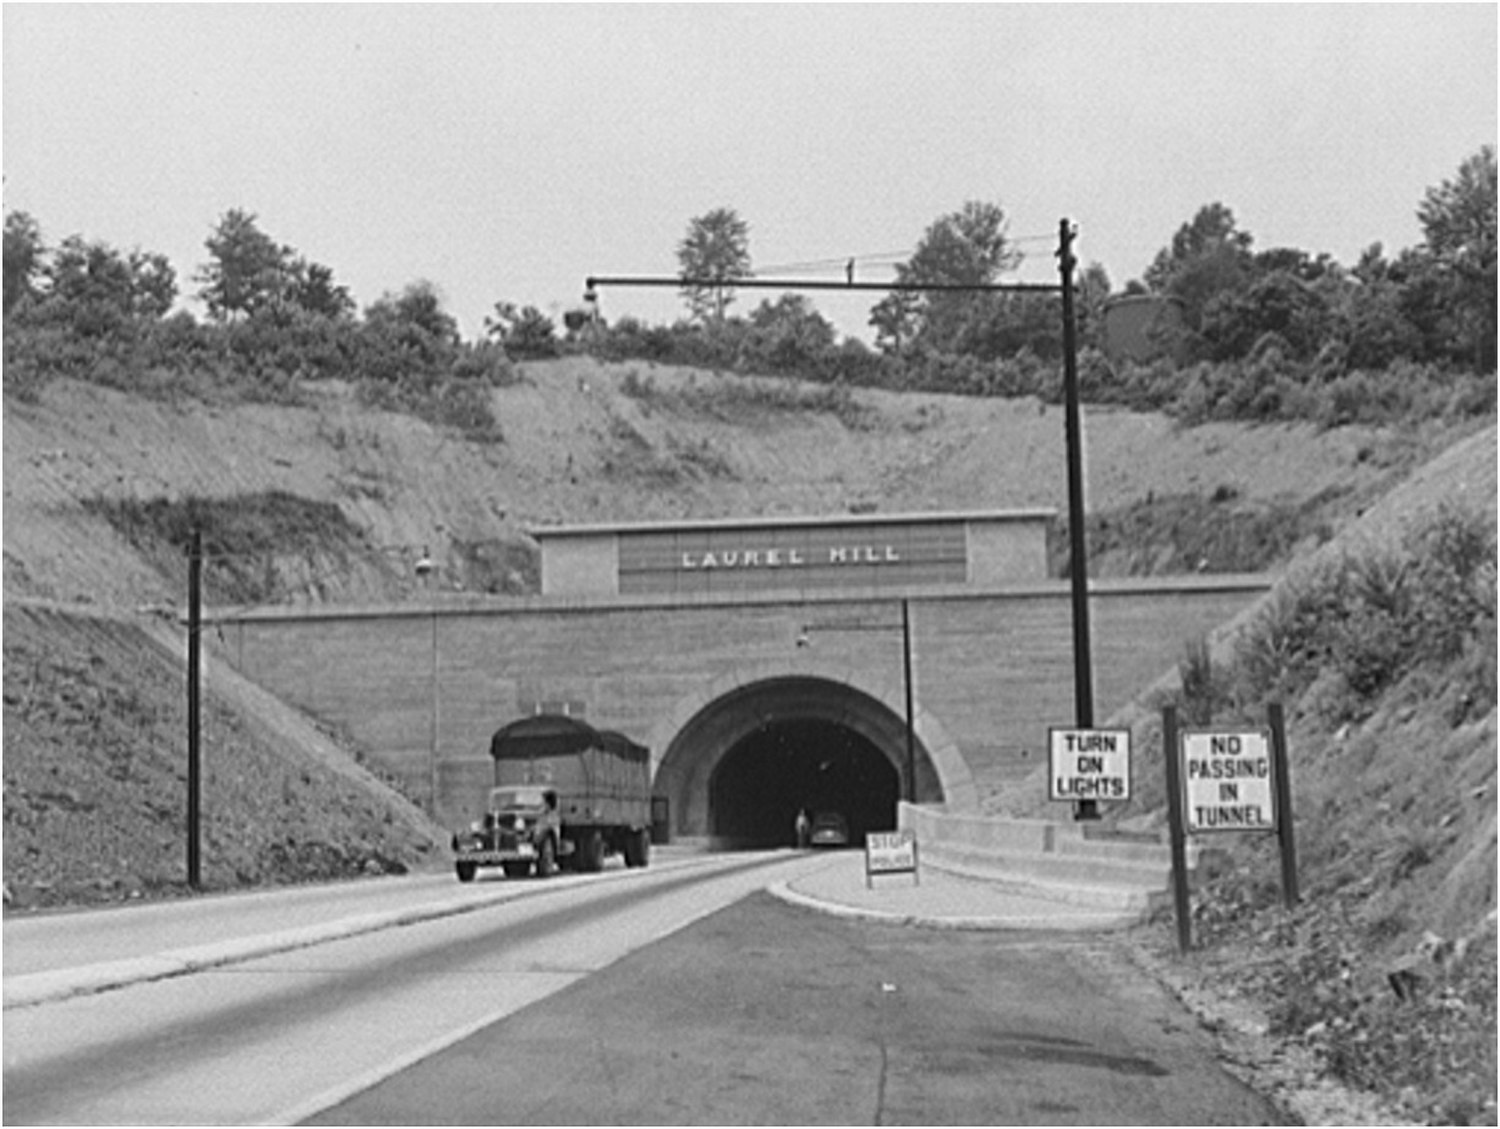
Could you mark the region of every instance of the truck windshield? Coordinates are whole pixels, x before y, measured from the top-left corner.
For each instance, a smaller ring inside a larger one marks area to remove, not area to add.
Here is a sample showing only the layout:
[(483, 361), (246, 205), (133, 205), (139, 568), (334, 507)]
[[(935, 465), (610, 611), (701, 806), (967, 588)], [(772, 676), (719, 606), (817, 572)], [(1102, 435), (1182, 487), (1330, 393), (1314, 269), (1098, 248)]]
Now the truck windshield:
[(537, 787), (514, 787), (494, 789), (491, 795), (491, 805), (493, 809), (542, 808), (546, 803), (544, 789)]

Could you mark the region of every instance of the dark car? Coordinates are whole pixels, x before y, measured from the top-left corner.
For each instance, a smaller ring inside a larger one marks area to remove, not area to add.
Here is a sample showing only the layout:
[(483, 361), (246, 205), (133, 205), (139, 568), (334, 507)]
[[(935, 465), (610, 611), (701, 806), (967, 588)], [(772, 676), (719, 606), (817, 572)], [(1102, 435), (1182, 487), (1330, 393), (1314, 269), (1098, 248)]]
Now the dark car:
[(832, 812), (823, 812), (814, 816), (811, 827), (810, 844), (815, 847), (847, 847), (850, 841), (847, 823), (842, 815)]

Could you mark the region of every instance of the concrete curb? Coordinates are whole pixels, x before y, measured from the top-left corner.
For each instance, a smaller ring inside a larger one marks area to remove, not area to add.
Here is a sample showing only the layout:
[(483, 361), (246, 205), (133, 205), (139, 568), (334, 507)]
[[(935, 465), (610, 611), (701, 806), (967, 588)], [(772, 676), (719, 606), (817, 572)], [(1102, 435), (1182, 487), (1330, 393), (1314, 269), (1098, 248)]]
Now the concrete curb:
[(1101, 912), (1014, 916), (994, 916), (931, 915), (890, 911), (849, 905), (800, 893), (784, 882), (767, 887), (768, 893), (787, 903), (842, 918), (935, 929), (962, 931), (1105, 931), (1129, 927), (1139, 920), (1139, 913)]
[(1142, 886), (1109, 885), (1087, 885), (1075, 882), (1042, 882), (1024, 876), (998, 875), (989, 867), (966, 865), (962, 862), (948, 859), (930, 861), (924, 860), (924, 866), (971, 881), (982, 881), (1018, 895), (1063, 906), (1088, 907), (1101, 913), (1132, 914), (1138, 919), (1152, 907), (1152, 889)]

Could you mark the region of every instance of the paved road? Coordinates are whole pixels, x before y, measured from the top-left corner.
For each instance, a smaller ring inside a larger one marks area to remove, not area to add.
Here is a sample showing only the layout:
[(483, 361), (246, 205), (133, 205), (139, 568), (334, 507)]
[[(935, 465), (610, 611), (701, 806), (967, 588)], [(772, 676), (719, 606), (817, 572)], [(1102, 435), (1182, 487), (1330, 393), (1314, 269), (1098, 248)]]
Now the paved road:
[(757, 894), (558, 992), (310, 1119), (309, 1124), (1169, 1124), (1284, 1124), (1285, 1117), (1218, 1067), (1211, 1042), (1186, 1013), (1122, 959), (1109, 940), (1059, 933), (936, 930), (832, 917)]
[[(10, 914), (4, 920), (3, 972), (6, 980), (102, 963), (137, 960), (180, 949), (241, 942), (250, 937), (294, 934), (364, 918), (373, 926), (393, 914), (434, 915), (552, 891), (589, 879), (563, 873), (547, 884), (506, 882), (495, 870), (482, 870), (479, 882), (459, 885), (450, 866), (431, 873), (213, 895), (98, 910), (63, 910), (32, 914)], [(670, 846), (653, 851), (652, 873), (703, 860), (703, 852)], [(610, 859), (607, 878), (625, 878), (623, 863)]]
[[(1047, 905), (968, 883), (870, 891), (860, 879), (859, 857), (775, 854), (663, 857), (648, 870), (460, 887), (448, 877), (206, 901), (192, 905), (6, 922), (5, 1123), (571, 1123), (1276, 1123), (1277, 1114), (1215, 1067), (1211, 1046), (1190, 1018), (1119, 958), (1107, 936), (1037, 930)], [(926, 910), (960, 908), (989, 922), (1014, 918), (1031, 929), (972, 933), (842, 917), (771, 898), (770, 886), (832, 909), (841, 898), (905, 905), (921, 889)], [(204, 954), (210, 967), (185, 975), (154, 972), (162, 948)], [(76, 961), (93, 954), (130, 973), (124, 981), (98, 981)], [(72, 933), (93, 936), (95, 945), (66, 947)]]
[(94, 994), (6, 1009), (4, 1021), (4, 1118), (6, 1123), (229, 1124), (292, 1122), (518, 1010), (740, 898), (817, 862), (785, 853), (702, 857), (673, 866), (547, 882), (493, 883), (505, 900), (483, 908)]

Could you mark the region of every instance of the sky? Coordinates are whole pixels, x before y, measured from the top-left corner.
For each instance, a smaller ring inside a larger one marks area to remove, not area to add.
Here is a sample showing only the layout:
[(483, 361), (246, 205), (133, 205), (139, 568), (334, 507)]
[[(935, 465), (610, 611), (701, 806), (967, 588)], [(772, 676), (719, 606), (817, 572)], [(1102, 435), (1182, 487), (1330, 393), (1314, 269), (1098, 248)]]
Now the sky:
[[(747, 221), (753, 267), (767, 277), (832, 278), (790, 265), (863, 257), (859, 278), (884, 280), (933, 222), (973, 199), (1001, 205), (1024, 260), (1014, 280), (1055, 282), (1058, 222), (1075, 223), (1080, 261), (1103, 264), (1116, 290), (1137, 277), (1204, 204), (1224, 202), (1259, 249), (1294, 247), (1350, 264), (1374, 241), (1392, 253), (1421, 242), (1417, 205), (1497, 133), (1496, 5), (773, 4), (26, 5), (2, 6), (4, 210), (29, 212), (51, 246), (72, 234), (167, 255), (189, 297), (212, 229), (230, 208), (252, 212), (265, 234), (331, 269), (362, 307), (417, 280), (431, 281), (470, 339), (499, 300), (535, 306), (556, 319), (579, 305), (588, 275), (675, 275), (677, 247), (693, 218), (726, 206)], [(665, 323), (686, 313), (675, 290), (602, 289), (601, 312)], [(868, 312), (878, 293), (809, 295), (842, 332), (869, 339)], [(775, 293), (742, 290), (732, 312), (745, 313)]]

